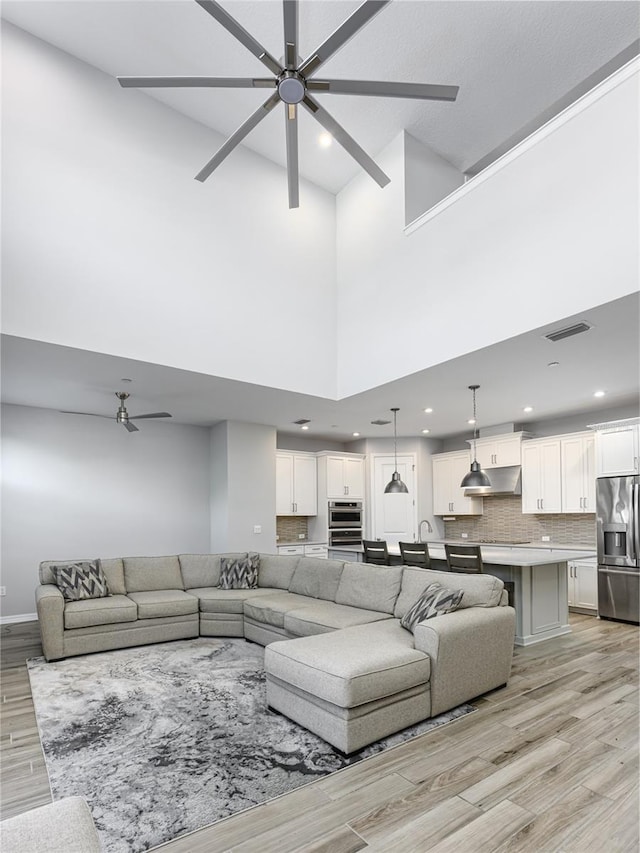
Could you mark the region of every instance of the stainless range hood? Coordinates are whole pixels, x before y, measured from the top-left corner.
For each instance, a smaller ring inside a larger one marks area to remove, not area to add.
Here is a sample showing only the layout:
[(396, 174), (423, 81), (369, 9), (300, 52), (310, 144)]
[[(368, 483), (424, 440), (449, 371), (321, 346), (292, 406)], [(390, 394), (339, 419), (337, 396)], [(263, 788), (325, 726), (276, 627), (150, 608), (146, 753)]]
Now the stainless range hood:
[(522, 494), (521, 479), (521, 465), (492, 468), (487, 469), (487, 473), (491, 482), (491, 487), (480, 489), (471, 489), (465, 490), (465, 496), (513, 495), (518, 496)]

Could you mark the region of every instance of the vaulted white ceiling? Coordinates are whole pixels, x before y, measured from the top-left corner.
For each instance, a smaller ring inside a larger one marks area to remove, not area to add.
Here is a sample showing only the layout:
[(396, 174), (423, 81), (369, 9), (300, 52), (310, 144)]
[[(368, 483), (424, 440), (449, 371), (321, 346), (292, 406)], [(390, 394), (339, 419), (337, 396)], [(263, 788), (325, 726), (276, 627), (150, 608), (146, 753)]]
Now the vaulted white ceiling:
[[(455, 104), (336, 95), (318, 95), (318, 99), (370, 154), (374, 156), (404, 128), (464, 172), (472, 172), (529, 130), (637, 52), (640, 6), (634, 2), (506, 0), (393, 0), (322, 68), (327, 77), (457, 84), (461, 89)], [(29, 0), (4, 0), (1, 13), (5, 19), (111, 75), (264, 76), (265, 68), (192, 0)], [(265, 98), (264, 90), (223, 90), (165, 89), (146, 92), (185, 115), (229, 136)], [(360, 169), (335, 142), (330, 148), (318, 147), (319, 126), (305, 113), (300, 121), (300, 174), (322, 187), (337, 193)], [(282, 56), (282, 3), (276, 0), (223, 0), (223, 4), (274, 56)], [(300, 0), (300, 52), (305, 58), (360, 4), (351, 0)], [(246, 138), (246, 146), (279, 164), (285, 165), (284, 119), (277, 109)], [(194, 176), (205, 164), (190, 163)]]

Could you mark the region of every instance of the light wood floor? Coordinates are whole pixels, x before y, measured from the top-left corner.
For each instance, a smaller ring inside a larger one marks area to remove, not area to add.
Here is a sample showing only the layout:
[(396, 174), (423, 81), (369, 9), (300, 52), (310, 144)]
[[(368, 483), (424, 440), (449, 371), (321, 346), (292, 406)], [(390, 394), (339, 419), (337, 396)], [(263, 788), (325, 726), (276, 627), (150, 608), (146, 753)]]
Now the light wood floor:
[[(162, 853), (290, 853), (354, 853), (361, 850), (395, 853), (552, 853), (637, 853), (639, 848), (638, 751), (638, 628), (572, 614), (573, 634), (516, 651), (510, 684), (474, 702), (478, 711), (442, 728), (280, 798), (163, 846)], [(1, 787), (0, 802), (5, 818), (51, 800), (37, 732), (24, 660), (41, 653), (34, 623), (2, 627)]]

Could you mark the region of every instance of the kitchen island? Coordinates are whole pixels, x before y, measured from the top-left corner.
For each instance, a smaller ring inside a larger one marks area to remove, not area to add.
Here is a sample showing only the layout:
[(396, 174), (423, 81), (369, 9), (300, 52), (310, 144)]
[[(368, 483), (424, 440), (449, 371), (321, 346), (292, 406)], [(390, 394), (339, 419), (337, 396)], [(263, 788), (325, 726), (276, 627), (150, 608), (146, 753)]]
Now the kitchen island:
[[(513, 602), (516, 612), (516, 629), (515, 644), (522, 646), (531, 645), (550, 638), (570, 633), (568, 602), (568, 581), (567, 562), (595, 555), (595, 551), (587, 552), (580, 550), (488, 545), (481, 547), (484, 571), (514, 585)], [(357, 561), (363, 561), (363, 548), (358, 546), (346, 546), (329, 550), (329, 558)], [(427, 542), (433, 570), (447, 571), (444, 548), (443, 544)], [(389, 551), (392, 563), (401, 564), (400, 548), (389, 545)]]

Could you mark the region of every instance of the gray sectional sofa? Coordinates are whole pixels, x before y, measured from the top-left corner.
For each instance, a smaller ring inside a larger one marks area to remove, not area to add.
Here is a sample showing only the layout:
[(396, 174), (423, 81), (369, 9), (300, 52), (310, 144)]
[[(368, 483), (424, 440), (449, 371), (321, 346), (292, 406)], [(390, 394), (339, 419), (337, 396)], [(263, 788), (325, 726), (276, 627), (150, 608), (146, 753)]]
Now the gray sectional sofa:
[[(403, 567), (384, 567), (315, 558), (261, 554), (257, 589), (219, 589), (221, 556), (241, 558), (244, 554), (117, 558), (101, 561), (111, 593), (110, 597), (66, 602), (54, 581), (51, 561), (41, 563), (36, 599), (44, 653), (47, 660), (124, 647), (200, 636), (241, 637), (266, 646), (267, 703), (348, 754), (395, 731), (459, 705), (507, 682), (510, 673), (516, 614), (508, 605), (502, 581), (490, 575), (465, 575)], [(401, 626), (400, 619), (434, 580), (448, 587), (465, 590), (459, 610), (419, 623), (412, 633)]]

